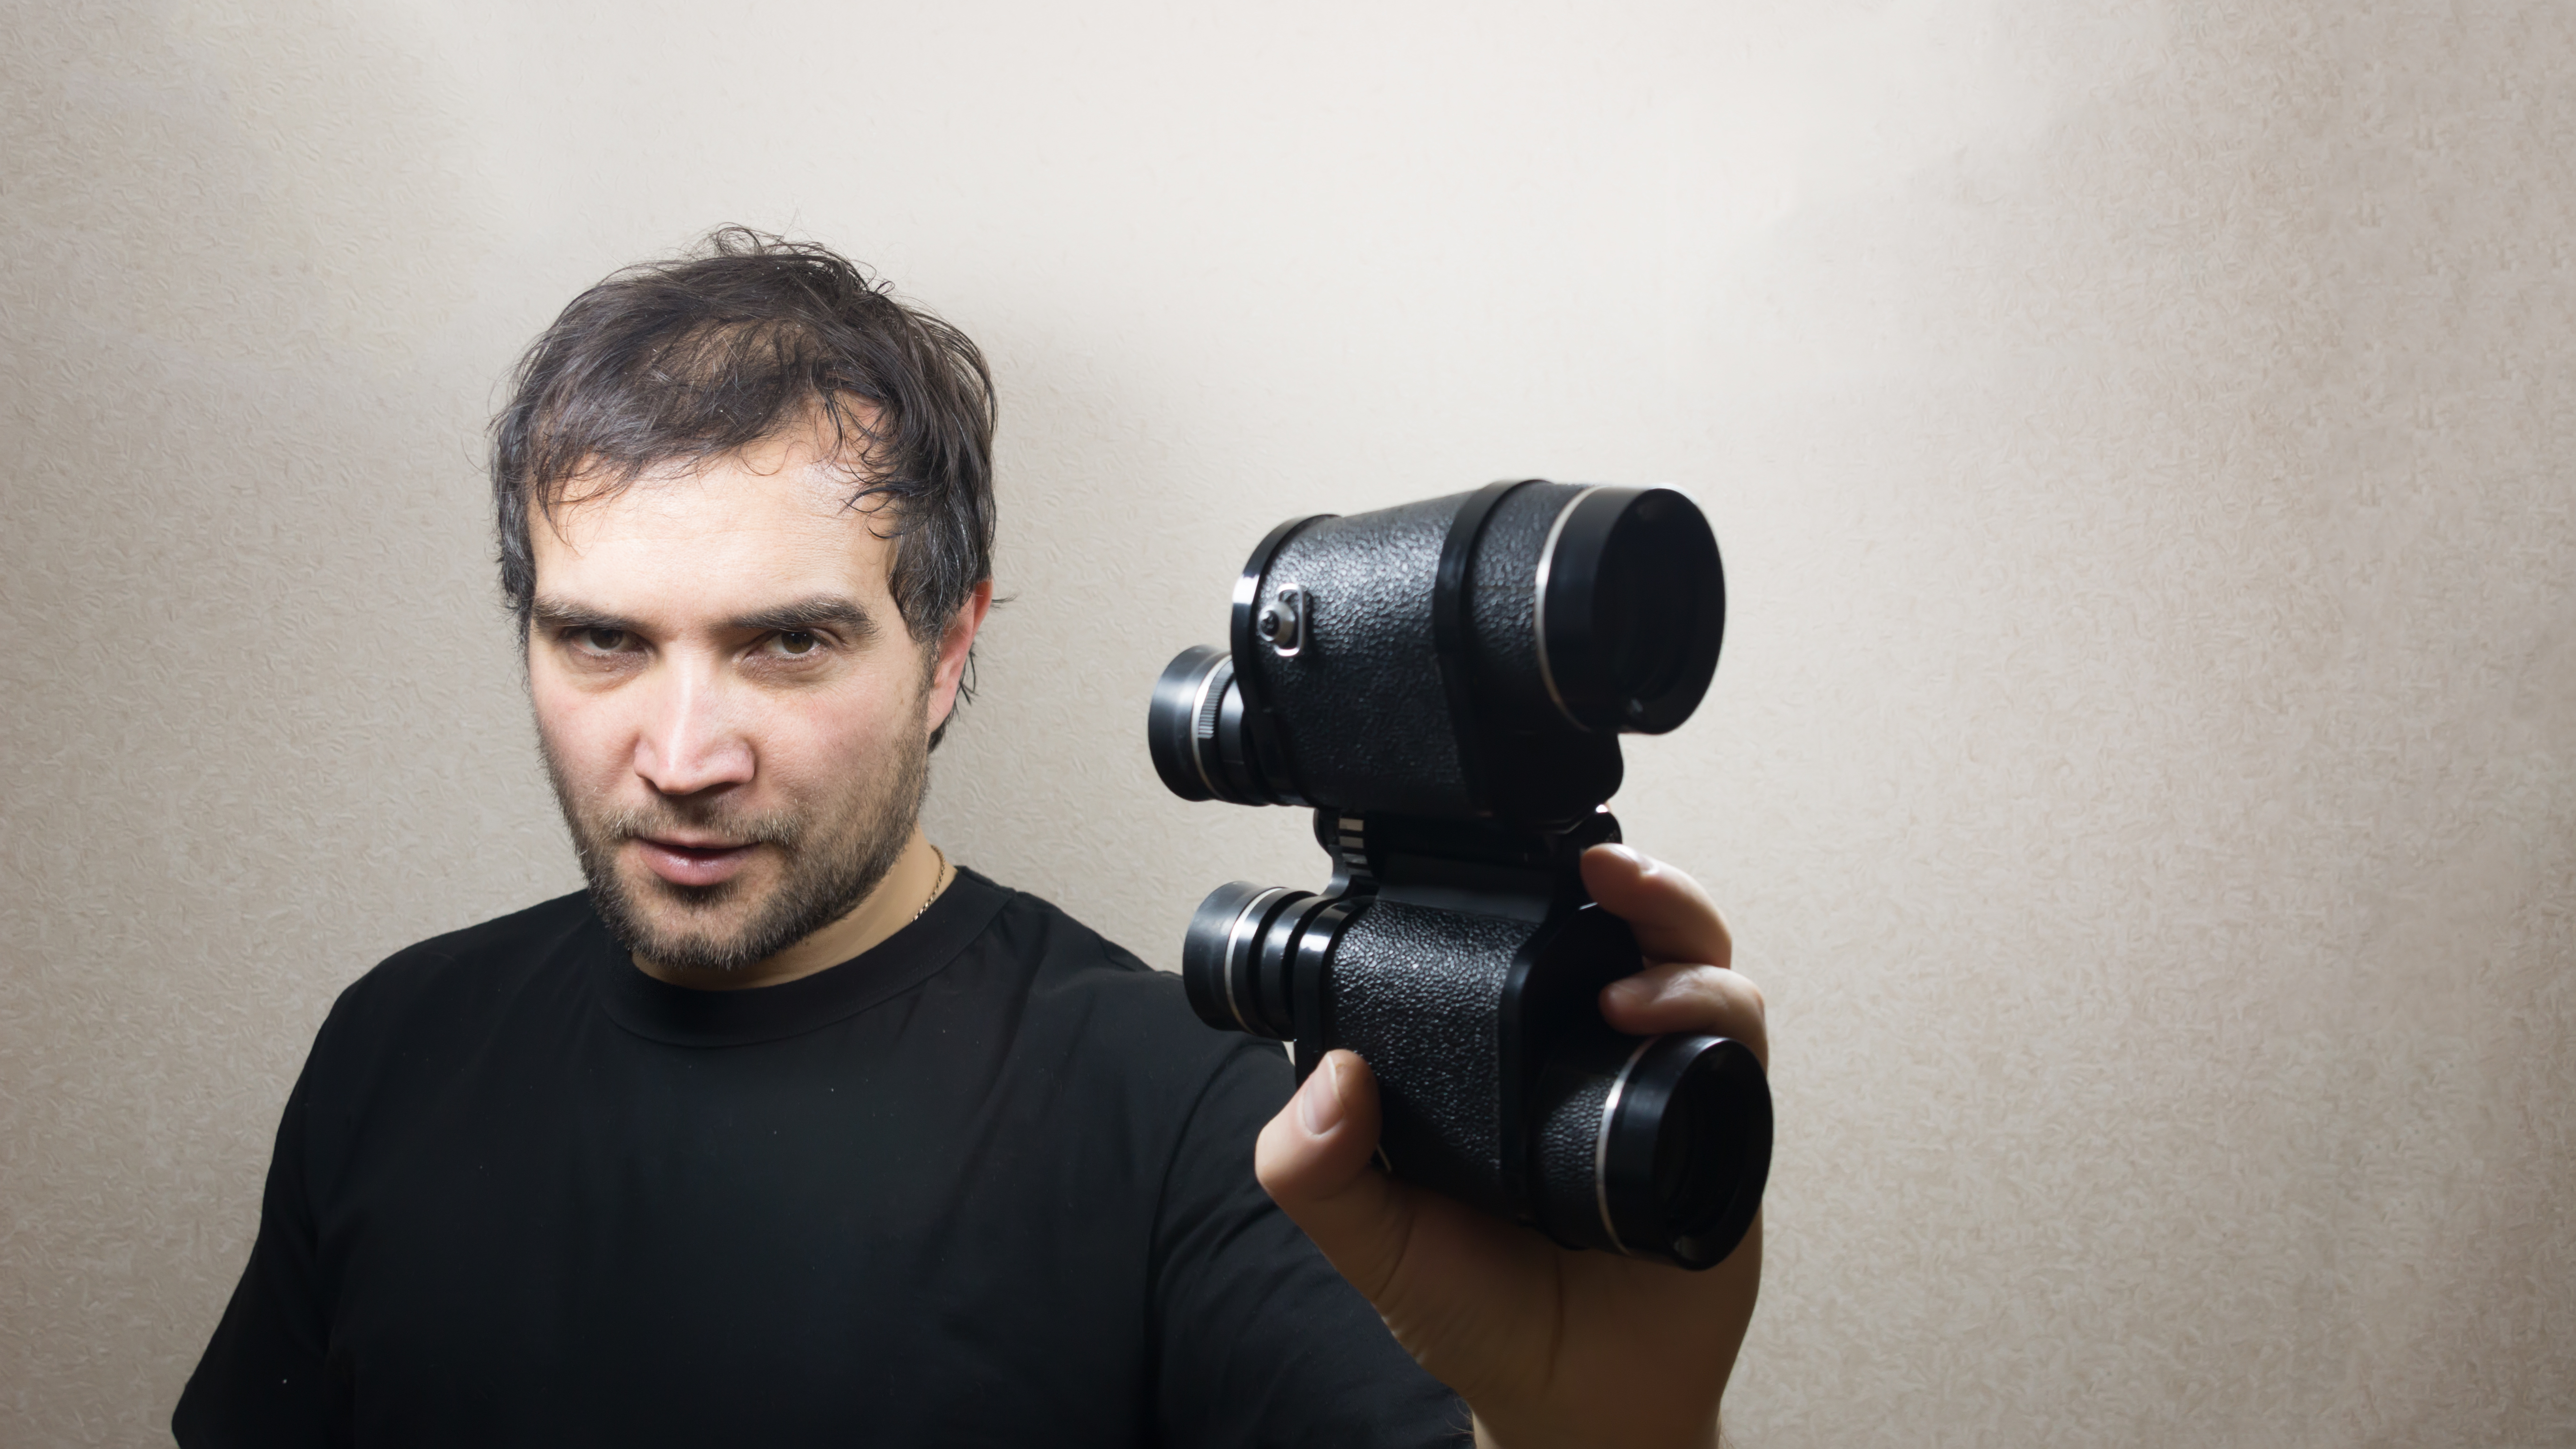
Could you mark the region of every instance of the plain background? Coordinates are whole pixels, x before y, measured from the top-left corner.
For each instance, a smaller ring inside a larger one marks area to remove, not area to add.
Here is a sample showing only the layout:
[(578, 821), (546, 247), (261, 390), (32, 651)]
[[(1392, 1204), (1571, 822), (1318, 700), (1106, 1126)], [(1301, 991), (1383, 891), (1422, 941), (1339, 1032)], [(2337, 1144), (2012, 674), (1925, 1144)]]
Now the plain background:
[(858, 255), (989, 348), (1003, 388), (1001, 589), (975, 704), (936, 761), (933, 838), (1171, 965), (1187, 910), (1227, 877), (1313, 885), (1324, 872), (1301, 815), (1179, 804), (1155, 784), (1140, 734), (1147, 685), (1174, 650), (1219, 636), (1230, 578), (1268, 524), (1530, 476), (1678, 484), (1702, 502), (1726, 548), (1735, 613), (1715, 691), (1686, 729), (1630, 749), (1629, 835), (1709, 882), (1774, 1006), (1780, 1129), (1765, 1296), (1728, 1405), (1733, 1437), (1753, 1446), (2576, 1444), (2576, 486), (2571, 488), (2576, 9), (2558, 5), (1940, 0), (1570, 4), (514, 3), (12, 4), (0, 16), (0, 316), (6, 453), (0, 563), (0, 1443), (153, 1443), (245, 1257), (277, 1108), (333, 994), (391, 949), (578, 884), (539, 772), (491, 567), (479, 438), (515, 352), (581, 286), (729, 221), (794, 231)]

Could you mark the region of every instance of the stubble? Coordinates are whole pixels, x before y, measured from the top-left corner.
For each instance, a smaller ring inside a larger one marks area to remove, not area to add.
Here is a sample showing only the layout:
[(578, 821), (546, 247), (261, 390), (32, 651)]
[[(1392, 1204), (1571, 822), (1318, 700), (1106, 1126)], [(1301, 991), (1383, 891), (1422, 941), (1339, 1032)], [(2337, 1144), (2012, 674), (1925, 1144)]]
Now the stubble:
[[(580, 798), (541, 726), (538, 733), (547, 773), (568, 825), (596, 912), (621, 943), (637, 957), (680, 970), (734, 972), (768, 959), (847, 914), (883, 880), (902, 853), (917, 823), (928, 785), (928, 741), (906, 731), (891, 760), (847, 794), (764, 813), (734, 811), (721, 799), (664, 797), (636, 807), (596, 806)], [(754, 888), (738, 877), (709, 886), (680, 886), (644, 870), (632, 881), (617, 866), (621, 846), (636, 838), (682, 832), (713, 833), (731, 841), (771, 846), (783, 867), (759, 899), (743, 899)]]

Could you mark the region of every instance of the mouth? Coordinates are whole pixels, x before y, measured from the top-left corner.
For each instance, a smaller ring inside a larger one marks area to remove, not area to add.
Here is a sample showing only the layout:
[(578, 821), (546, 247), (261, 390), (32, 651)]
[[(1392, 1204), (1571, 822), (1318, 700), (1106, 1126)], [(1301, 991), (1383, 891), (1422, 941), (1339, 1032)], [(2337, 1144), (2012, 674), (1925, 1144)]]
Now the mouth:
[(653, 873), (671, 884), (696, 887), (717, 885), (734, 877), (745, 865), (758, 847), (754, 844), (695, 843), (639, 837), (630, 841)]

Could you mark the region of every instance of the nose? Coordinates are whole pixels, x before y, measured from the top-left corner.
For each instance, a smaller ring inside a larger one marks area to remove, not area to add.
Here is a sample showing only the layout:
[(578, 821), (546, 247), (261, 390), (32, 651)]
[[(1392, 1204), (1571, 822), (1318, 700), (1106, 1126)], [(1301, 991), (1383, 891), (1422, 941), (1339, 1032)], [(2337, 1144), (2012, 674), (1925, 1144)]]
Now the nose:
[(635, 743), (634, 766), (637, 774), (663, 795), (686, 796), (724, 787), (746, 785), (754, 778), (755, 757), (749, 741), (734, 722), (713, 671), (675, 660), (676, 666), (664, 670)]

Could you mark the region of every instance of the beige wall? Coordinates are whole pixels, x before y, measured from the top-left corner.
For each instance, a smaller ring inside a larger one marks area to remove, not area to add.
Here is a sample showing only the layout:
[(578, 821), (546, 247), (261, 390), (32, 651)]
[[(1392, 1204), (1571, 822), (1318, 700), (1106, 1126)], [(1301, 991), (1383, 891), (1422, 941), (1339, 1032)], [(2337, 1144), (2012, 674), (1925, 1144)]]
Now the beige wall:
[(1781, 1124), (1769, 1283), (1730, 1408), (1745, 1446), (2576, 1444), (2576, 499), (2574, 10), (2553, 4), (2112, 4), (2042, 0), (1567, 5), (721, 4), (9, 5), (0, 19), (0, 489), (0, 1443), (152, 1443), (245, 1257), (274, 1114), (332, 994), (390, 949), (576, 884), (538, 775), (487, 563), (477, 433), (515, 349), (588, 280), (724, 220), (800, 230), (869, 259), (989, 346), (1005, 389), (1003, 588), (977, 706), (939, 759), (935, 837), (1170, 963), (1187, 909), (1222, 878), (1319, 879), (1301, 817), (1177, 804), (1155, 786), (1139, 736), (1145, 687), (1172, 650), (1217, 635), (1227, 583), (1258, 530), (1290, 512), (1365, 508), (1517, 474), (1679, 483), (1700, 498), (1726, 546), (1737, 610), (1716, 691), (1686, 730), (1631, 749), (1630, 834), (1711, 882), (1775, 1006)]

